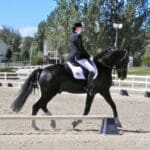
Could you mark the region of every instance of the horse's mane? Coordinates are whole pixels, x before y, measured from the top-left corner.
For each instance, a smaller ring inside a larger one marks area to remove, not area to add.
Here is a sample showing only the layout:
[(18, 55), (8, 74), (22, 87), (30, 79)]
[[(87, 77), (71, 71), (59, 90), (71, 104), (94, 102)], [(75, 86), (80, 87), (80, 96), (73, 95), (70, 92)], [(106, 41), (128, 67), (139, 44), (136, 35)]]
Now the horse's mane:
[(102, 51), (102, 52), (95, 56), (95, 60), (96, 60), (103, 57), (104, 56), (105, 56), (111, 52), (112, 52), (112, 48), (108, 48), (110, 49), (106, 49)]
[(116, 48), (110, 48), (103, 50), (100, 54), (96, 55), (94, 59), (96, 60), (102, 58), (107, 57), (109, 55), (113, 52), (119, 50), (124, 50), (126, 49)]

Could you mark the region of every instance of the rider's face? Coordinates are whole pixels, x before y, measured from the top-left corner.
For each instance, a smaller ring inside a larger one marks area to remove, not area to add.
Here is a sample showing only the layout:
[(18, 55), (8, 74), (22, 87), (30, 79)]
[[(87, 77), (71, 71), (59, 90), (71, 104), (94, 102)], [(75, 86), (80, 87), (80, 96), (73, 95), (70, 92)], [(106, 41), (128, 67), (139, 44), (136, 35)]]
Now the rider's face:
[(82, 31), (82, 27), (77, 27), (76, 30), (77, 33), (81, 33)]

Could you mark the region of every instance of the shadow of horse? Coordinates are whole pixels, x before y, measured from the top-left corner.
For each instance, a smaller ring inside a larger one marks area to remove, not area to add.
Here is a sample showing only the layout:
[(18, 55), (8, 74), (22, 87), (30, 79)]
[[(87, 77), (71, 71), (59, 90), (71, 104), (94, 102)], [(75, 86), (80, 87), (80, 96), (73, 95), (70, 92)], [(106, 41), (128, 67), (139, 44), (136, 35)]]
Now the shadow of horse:
[[(121, 131), (121, 134), (120, 135), (125, 133), (129, 133), (142, 134), (150, 133), (150, 130), (134, 129), (125, 129), (121, 128), (120, 127), (119, 132)], [(73, 131), (81, 132), (96, 132), (96, 133), (100, 131), (99, 129), (95, 130), (97, 129), (73, 129)], [(71, 129), (67, 131), (72, 131)]]
[(139, 133), (138, 134), (146, 133), (150, 133), (150, 130), (146, 130), (138, 129), (122, 129), (124, 128), (121, 129), (119, 130), (127, 133), (137, 133), (135, 134)]

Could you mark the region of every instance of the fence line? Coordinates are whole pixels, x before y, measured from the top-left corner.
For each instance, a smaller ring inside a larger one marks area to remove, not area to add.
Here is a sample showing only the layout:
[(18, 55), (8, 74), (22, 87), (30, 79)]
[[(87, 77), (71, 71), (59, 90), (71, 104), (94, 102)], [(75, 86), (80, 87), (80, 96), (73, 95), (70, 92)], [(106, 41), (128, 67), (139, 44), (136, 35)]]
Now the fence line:
[[(123, 89), (135, 91), (150, 91), (150, 76), (146, 75), (146, 76), (129, 75), (128, 74), (127, 79), (123, 80), (118, 79), (117, 77), (118, 76), (113, 74), (112, 76), (113, 78), (113, 84), (112, 89)], [(12, 87), (15, 87), (20, 88), (24, 82), (27, 77), (28, 77), (30, 73), (22, 73), (18, 74), (18, 73), (3, 72), (3, 74), (1, 71), (0, 76), (0, 84), (4, 84), (0, 86), (8, 86), (8, 84), (12, 84)]]
[(86, 116), (82, 115), (55, 115), (51, 116), (37, 115), (36, 116), (30, 115), (0, 115), (0, 120), (98, 120), (106, 118), (113, 118), (112, 116), (100, 115), (90, 115)]
[(150, 89), (150, 76), (146, 75), (147, 76), (132, 75), (128, 75), (127, 78), (128, 79), (122, 80), (116, 78), (117, 76), (118, 75), (113, 75), (113, 82), (114, 84), (112, 88), (115, 89), (122, 89), (122, 88), (127, 90), (138, 91), (149, 91)]

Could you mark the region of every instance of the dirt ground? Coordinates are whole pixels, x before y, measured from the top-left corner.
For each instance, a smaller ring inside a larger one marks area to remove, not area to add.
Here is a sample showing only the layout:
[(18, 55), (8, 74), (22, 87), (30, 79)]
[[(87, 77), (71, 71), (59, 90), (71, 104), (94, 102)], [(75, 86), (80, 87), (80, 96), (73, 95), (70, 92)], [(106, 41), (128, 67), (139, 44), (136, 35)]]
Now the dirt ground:
[[(42, 130), (36, 131), (31, 128), (31, 122), (29, 121), (18, 120), (16, 121), (9, 120), (5, 121), (0, 120), (0, 150), (150, 150), (150, 98), (146, 98), (141, 94), (133, 94), (127, 97), (125, 96), (120, 96), (119, 93), (114, 93), (113, 91), (112, 96), (117, 106), (118, 111), (122, 125), (123, 125), (124, 135), (103, 135), (98, 132), (100, 127), (101, 121), (86, 120), (81, 124), (74, 130), (72, 128), (71, 120), (66, 121), (56, 120), (57, 126), (55, 130), (50, 127), (50, 121), (37, 121), (37, 125)], [(53, 98), (53, 100), (49, 103), (48, 107), (51, 112), (56, 115), (69, 115), (82, 114), (84, 109), (85, 99), (85, 94), (78, 95), (63, 93)], [(18, 94), (18, 89), (10, 88), (4, 88), (0, 87), (0, 115), (8, 115), (17, 114), (12, 111), (10, 107), (15, 98)], [(109, 106), (100, 95), (96, 95), (95, 99), (91, 108), (90, 115), (112, 115), (112, 111)], [(35, 93), (37, 94), (32, 94), (29, 98), (21, 111), (17, 115), (27, 114), (31, 114), (32, 106), (37, 100), (40, 96), (39, 92)], [(41, 110), (38, 114), (44, 114)]]

